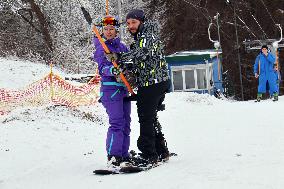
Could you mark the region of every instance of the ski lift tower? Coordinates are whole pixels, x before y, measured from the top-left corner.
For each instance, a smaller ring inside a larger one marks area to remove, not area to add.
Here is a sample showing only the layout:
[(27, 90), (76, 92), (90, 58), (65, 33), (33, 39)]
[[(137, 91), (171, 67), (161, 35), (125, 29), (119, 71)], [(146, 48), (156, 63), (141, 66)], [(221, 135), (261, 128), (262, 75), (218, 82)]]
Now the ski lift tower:
[(208, 29), (208, 36), (210, 41), (214, 44), (214, 48), (216, 49), (216, 53), (218, 62), (218, 77), (219, 81), (221, 80), (220, 71), (220, 67), (219, 56), (218, 58), (219, 54), (219, 49), (221, 49), (220, 40), (220, 36), (219, 27), (218, 17), (221, 15), (217, 12), (216, 16), (214, 16), (214, 19), (216, 19), (218, 32), (218, 38), (219, 40), (212, 40), (211, 36), (210, 29), (213, 24), (212, 22), (209, 24)]
[[(220, 14), (217, 12), (216, 16), (214, 16), (214, 20), (216, 20), (217, 26), (218, 36), (218, 40), (212, 40), (211, 35), (210, 29), (213, 24), (211, 19), (211, 22), (208, 27), (208, 35), (209, 39), (214, 45), (214, 47), (216, 51), (217, 67), (218, 77), (218, 81), (216, 81), (214, 82), (222, 85), (221, 70), (221, 63), (219, 57), (220, 50), (222, 52), (221, 48), (220, 39), (220, 33), (219, 18)], [(216, 88), (215, 85), (214, 88)]]

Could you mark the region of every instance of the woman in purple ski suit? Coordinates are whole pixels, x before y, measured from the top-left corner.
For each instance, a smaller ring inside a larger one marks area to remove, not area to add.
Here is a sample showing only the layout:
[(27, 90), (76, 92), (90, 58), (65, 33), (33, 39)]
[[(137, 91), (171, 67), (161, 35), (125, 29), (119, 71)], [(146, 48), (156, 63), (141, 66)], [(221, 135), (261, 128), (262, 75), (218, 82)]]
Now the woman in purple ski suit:
[[(108, 161), (112, 161), (111, 164), (118, 166), (122, 162), (126, 160), (129, 156), (128, 152), (130, 143), (130, 124), (131, 120), (130, 116), (131, 112), (131, 102), (124, 100), (128, 95), (127, 89), (123, 83), (117, 82), (116, 77), (117, 73), (114, 72), (115, 69), (112, 64), (107, 58), (104, 50), (98, 39), (96, 36), (93, 40), (96, 49), (94, 53), (94, 59), (98, 64), (98, 68), (101, 78), (100, 99), (109, 117), (109, 122), (110, 126), (108, 129), (106, 141), (106, 149), (108, 157)], [(121, 42), (119, 37), (117, 37), (117, 23), (111, 15), (109, 18), (113, 18), (114, 22), (108, 21), (105, 25), (103, 22), (103, 38), (110, 52), (114, 53), (127, 52), (128, 50), (126, 46)]]

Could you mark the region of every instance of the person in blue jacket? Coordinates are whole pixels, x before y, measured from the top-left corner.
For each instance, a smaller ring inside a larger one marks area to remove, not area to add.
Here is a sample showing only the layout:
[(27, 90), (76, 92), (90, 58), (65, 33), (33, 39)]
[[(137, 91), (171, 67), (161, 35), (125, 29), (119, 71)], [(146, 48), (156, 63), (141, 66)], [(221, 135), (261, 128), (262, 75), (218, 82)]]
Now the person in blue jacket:
[(257, 99), (258, 103), (261, 99), (262, 95), (266, 93), (266, 83), (268, 82), (270, 90), (273, 95), (275, 101), (278, 100), (278, 93), (276, 80), (275, 73), (276, 70), (275, 65), (275, 59), (274, 55), (270, 52), (268, 52), (268, 47), (267, 45), (263, 45), (260, 53), (255, 60), (254, 69), (255, 78), (259, 78), (258, 90)]

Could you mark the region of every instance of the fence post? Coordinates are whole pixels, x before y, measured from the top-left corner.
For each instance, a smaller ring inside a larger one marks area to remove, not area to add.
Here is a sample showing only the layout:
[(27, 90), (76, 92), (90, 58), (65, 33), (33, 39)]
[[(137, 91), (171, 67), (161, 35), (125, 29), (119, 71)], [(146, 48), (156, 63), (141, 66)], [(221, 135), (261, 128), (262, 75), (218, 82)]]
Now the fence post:
[(51, 101), (53, 101), (54, 95), (53, 80), (52, 81), (53, 74), (53, 70), (52, 69), (53, 65), (51, 60), (50, 63), (50, 75), (49, 73), (50, 81), (50, 93)]

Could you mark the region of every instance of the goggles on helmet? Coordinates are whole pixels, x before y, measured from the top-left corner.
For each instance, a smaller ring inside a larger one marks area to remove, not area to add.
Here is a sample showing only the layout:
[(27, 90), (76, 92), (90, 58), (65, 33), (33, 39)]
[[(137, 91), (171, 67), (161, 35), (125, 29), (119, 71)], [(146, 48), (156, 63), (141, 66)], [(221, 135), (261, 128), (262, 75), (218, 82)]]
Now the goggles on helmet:
[(113, 17), (109, 16), (108, 16), (102, 19), (102, 25), (105, 26), (110, 25), (114, 26), (118, 26), (119, 25), (117, 20)]

